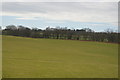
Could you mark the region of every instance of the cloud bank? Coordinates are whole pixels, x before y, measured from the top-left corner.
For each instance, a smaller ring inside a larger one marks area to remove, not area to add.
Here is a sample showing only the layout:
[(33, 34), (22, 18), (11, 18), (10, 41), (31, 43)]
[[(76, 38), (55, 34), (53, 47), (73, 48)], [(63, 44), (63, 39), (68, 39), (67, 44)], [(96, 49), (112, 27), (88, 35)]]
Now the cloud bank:
[(120, 0), (4, 0), (1, 2), (118, 2)]
[(35, 3), (27, 2), (3, 2), (2, 5), (2, 15), (0, 16), (14, 16), (19, 17), (15, 19), (30, 20), (37, 20), (41, 19), (54, 20), (58, 20), (63, 21), (65, 20), (79, 22), (98, 22), (109, 23), (115, 25), (117, 25), (118, 19), (118, 3), (116, 2), (33, 2)]

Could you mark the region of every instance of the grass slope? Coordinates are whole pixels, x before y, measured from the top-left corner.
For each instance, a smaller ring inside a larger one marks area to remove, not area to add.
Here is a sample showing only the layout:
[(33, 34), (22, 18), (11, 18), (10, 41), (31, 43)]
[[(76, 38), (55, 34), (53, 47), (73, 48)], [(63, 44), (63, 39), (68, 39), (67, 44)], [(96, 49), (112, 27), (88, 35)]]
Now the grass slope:
[(118, 45), (116, 44), (105, 43), (97, 42), (77, 41), (71, 40), (65, 40), (45, 39), (36, 39), (19, 37), (7, 36), (3, 36), (3, 77), (8, 78), (111, 78), (118, 77)]
[(2, 36), (0, 34), (0, 80), (2, 77)]

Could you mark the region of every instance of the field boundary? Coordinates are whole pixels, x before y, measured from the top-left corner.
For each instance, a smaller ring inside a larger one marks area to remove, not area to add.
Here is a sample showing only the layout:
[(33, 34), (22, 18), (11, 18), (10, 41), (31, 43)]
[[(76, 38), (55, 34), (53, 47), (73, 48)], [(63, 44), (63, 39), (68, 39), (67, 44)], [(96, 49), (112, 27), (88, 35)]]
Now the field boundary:
[(0, 79), (3, 80), (119, 80), (119, 78), (2, 78), (4, 79)]
[(120, 44), (120, 41), (119, 43), (107, 42), (103, 42), (90, 40), (80, 40), (68, 39), (59, 39), (47, 38), (36, 38), (28, 37), (16, 36), (3, 35), (2, 34), (2, 38), (3, 36), (14, 37), (26, 38), (35, 39), (46, 39), (59, 40), (69, 40), (73, 41), (71, 40), (75, 41), (79, 41), (92, 42), (104, 43), (115, 44)]

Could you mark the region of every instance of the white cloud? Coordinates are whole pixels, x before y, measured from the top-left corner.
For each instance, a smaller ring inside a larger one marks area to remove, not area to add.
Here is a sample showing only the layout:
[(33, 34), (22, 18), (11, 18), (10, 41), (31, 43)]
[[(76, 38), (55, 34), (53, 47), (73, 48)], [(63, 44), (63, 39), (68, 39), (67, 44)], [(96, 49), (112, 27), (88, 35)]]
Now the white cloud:
[(23, 20), (32, 19), (34, 20), (39, 19), (43, 19), (60, 20), (66, 20), (82, 22), (103, 22), (112, 24), (116, 24), (118, 21), (117, 22), (118, 8), (117, 10), (118, 6), (117, 3), (113, 2), (71, 2), (73, 3), (69, 2), (44, 2), (35, 3), (27, 2), (9, 2), (7, 3), (3, 3), (3, 16), (13, 16), (20, 17), (16, 19), (25, 19)]
[(47, 23), (66, 23), (63, 21), (58, 21), (52, 20), (48, 20), (44, 22)]
[(22, 17), (24, 18), (17, 18), (15, 19), (26, 20), (38, 20), (36, 18), (32, 18), (28, 17), (30, 18), (26, 17)]
[(1, 2), (118, 2), (120, 0), (4, 0)]

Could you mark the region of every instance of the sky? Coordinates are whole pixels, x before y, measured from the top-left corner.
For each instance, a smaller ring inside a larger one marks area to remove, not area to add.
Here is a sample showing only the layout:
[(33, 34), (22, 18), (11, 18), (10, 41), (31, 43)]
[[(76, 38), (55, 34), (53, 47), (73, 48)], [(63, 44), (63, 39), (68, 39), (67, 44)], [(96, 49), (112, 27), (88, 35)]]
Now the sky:
[[(56, 27), (58, 26), (63, 27), (67, 27), (71, 29), (76, 29), (89, 28), (95, 31), (99, 32), (104, 31), (109, 28), (114, 30), (114, 31), (118, 30), (118, 2), (110, 2), (103, 0), (99, 0), (99, 2), (95, 1), (97, 0), (92, 0), (92, 2), (80, 2), (77, 0), (79, 2), (69, 2), (66, 0), (65, 1), (67, 2), (56, 2), (53, 0), (50, 2), (43, 2), (36, 2), (36, 0), (33, 1), (35, 2), (27, 2), (27, 0), (24, 0), (24, 3), (22, 0), (18, 0), (9, 2), (6, 0), (6, 2), (2, 2), (1, 7), (2, 5), (2, 9), (0, 11), (3, 14), (0, 14), (0, 17), (2, 17), (2, 21), (0, 21), (0, 25), (3, 26), (4, 29), (6, 25), (22, 25), (31, 28), (37, 28), (44, 29), (49, 26), (52, 27)], [(102, 2), (103, 1), (105, 2)]]

